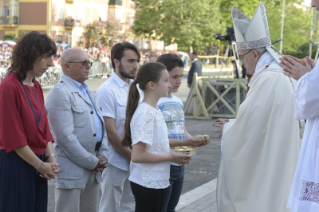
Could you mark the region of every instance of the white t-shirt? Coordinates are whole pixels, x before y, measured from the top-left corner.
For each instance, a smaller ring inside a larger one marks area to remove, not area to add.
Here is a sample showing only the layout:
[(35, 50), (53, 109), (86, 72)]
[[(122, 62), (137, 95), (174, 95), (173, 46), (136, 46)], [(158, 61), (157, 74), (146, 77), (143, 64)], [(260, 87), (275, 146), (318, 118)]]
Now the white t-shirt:
[[(132, 147), (139, 142), (142, 142), (146, 144), (146, 151), (153, 154), (160, 155), (170, 155), (170, 150), (167, 129), (164, 119), (160, 110), (152, 107), (143, 101), (141, 104), (139, 104), (133, 116), (130, 124), (132, 140)], [(170, 162), (152, 163), (135, 163), (131, 161), (130, 166), (130, 175), (129, 180), (144, 187), (156, 189), (162, 189), (166, 188), (170, 185), (169, 181), (170, 175)]]
[[(123, 137), (125, 131), (124, 127), (126, 116), (126, 108), (129, 89), (130, 85), (133, 80), (131, 80), (129, 84), (124, 81), (114, 72), (111, 77), (100, 86), (96, 94), (97, 100), (99, 104), (102, 109), (102, 115), (105, 117), (109, 117), (115, 120), (115, 127), (119, 134)], [(128, 161), (118, 153), (114, 149), (110, 143), (108, 143), (109, 157), (108, 163), (118, 168), (128, 171), (129, 169), (129, 161)]]
[[(157, 105), (159, 109), (160, 109), (162, 113), (167, 126), (168, 132), (168, 138), (181, 140), (185, 139), (185, 135), (184, 126), (185, 123), (184, 108), (182, 101), (177, 97), (172, 94), (167, 97), (160, 98)], [(180, 166), (179, 164), (175, 163), (172, 162), (171, 164), (176, 166)]]

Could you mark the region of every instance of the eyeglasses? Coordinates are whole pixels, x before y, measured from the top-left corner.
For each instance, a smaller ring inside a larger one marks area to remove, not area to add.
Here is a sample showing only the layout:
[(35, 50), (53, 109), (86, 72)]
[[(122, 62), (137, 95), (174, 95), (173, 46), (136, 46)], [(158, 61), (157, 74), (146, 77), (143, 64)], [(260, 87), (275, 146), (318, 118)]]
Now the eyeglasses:
[(254, 49), (252, 49), (250, 50), (244, 54), (243, 55), (239, 55), (239, 60), (242, 61), (243, 61), (245, 55), (246, 55), (252, 51)]
[(88, 65), (92, 66), (92, 62), (85, 60), (87, 61), (77, 62), (67, 62), (70, 63), (81, 63), (82, 66), (87, 67)]

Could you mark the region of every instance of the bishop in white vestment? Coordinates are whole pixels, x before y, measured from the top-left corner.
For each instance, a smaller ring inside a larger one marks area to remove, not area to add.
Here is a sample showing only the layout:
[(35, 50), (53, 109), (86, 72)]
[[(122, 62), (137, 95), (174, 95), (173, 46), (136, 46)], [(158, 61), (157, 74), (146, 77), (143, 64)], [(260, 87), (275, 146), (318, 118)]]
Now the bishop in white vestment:
[(251, 20), (235, 7), (232, 11), (232, 15), (238, 50), (244, 66), (254, 74), (249, 84), (250, 89), (245, 100), (241, 105), (235, 120), (231, 120), (223, 126), (222, 143), (222, 155), (219, 175), (218, 179), (217, 198), (219, 212), (289, 212), (287, 205), (289, 193), (297, 163), (300, 147), (299, 123), (294, 118), (295, 111), (294, 102), (295, 80), (283, 75), (283, 69), (278, 65), (279, 57), (271, 48), (271, 43), (265, 8), (261, 2), (254, 16)]

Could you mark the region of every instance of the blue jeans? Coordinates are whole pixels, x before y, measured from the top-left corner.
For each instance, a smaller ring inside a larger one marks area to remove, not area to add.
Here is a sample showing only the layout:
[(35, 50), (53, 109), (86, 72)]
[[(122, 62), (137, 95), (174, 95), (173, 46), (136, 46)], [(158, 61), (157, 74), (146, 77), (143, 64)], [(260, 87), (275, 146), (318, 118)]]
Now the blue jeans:
[(175, 208), (177, 205), (178, 204), (182, 189), (184, 180), (184, 172), (185, 168), (184, 165), (180, 166), (176, 166), (172, 165), (170, 167), (170, 184), (169, 189), (167, 189), (168, 194), (166, 195), (167, 197), (165, 204), (166, 212), (175, 212)]

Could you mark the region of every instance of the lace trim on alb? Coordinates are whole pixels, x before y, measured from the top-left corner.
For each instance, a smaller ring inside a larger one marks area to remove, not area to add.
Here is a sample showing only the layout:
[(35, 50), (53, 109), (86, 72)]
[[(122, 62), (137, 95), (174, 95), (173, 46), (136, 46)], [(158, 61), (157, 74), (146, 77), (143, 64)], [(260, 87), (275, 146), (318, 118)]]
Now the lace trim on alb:
[(314, 202), (319, 204), (319, 183), (314, 182), (310, 181), (302, 180), (300, 179), (295, 191), (295, 195), (298, 200), (303, 201), (307, 201)]

